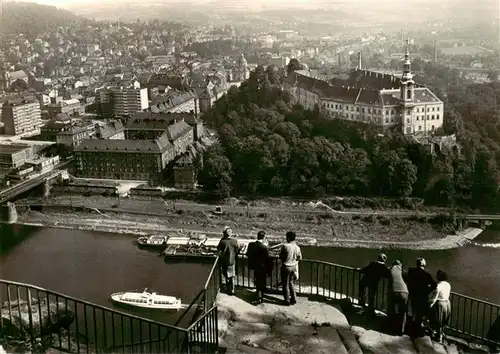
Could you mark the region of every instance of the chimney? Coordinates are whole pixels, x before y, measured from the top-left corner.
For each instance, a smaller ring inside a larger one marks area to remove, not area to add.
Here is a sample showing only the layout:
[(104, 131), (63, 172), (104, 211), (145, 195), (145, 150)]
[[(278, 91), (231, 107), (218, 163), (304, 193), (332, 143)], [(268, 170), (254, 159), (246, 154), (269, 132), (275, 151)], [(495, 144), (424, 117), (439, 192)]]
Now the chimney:
[(362, 68), (361, 52), (358, 52), (358, 69), (361, 70)]

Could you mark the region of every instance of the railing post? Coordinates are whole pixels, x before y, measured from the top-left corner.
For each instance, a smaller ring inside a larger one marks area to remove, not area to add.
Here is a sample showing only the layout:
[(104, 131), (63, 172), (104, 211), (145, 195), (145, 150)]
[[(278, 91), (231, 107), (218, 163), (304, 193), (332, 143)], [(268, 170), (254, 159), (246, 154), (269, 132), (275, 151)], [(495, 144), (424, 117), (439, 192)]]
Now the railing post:
[(206, 314), (208, 312), (209, 302), (208, 293), (207, 289), (204, 289), (204, 297), (203, 314)]

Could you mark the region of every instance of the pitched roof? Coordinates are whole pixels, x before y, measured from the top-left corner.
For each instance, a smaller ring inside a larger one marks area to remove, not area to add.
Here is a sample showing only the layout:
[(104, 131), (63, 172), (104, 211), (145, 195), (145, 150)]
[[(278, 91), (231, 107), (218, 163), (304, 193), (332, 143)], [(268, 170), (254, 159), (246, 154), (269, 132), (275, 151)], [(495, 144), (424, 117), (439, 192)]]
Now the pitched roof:
[[(395, 75), (390, 75), (365, 71), (354, 70), (349, 81), (355, 81), (353, 86), (347, 85), (332, 85), (322, 80), (302, 75), (296, 72), (286, 77), (285, 82), (294, 87), (298, 86), (305, 90), (318, 94), (322, 100), (331, 100), (349, 103), (356, 103), (370, 105), (397, 105), (400, 101), (399, 79)], [(426, 87), (417, 86), (414, 91), (414, 103), (437, 103), (442, 101)], [(397, 81), (397, 88), (392, 88)]]
[(184, 121), (182, 120), (170, 125), (167, 129), (167, 133), (170, 141), (174, 141), (179, 137), (188, 132), (193, 130), (193, 128)]
[(427, 102), (430, 103), (437, 103), (442, 101), (433, 93), (428, 88), (424, 87), (422, 88), (415, 88), (414, 91), (414, 102), (419, 103)]
[(76, 147), (75, 151), (81, 152), (86, 151), (97, 151), (101, 152), (110, 150), (123, 153), (146, 152), (157, 152), (159, 153), (164, 151), (171, 146), (167, 134), (163, 134), (158, 139), (152, 140), (137, 140), (95, 139), (89, 139), (83, 140), (81, 144)]
[(96, 123), (96, 131), (98, 136), (102, 139), (107, 139), (112, 136), (115, 135), (124, 131), (124, 127), (121, 121), (117, 120), (115, 120), (102, 125)]

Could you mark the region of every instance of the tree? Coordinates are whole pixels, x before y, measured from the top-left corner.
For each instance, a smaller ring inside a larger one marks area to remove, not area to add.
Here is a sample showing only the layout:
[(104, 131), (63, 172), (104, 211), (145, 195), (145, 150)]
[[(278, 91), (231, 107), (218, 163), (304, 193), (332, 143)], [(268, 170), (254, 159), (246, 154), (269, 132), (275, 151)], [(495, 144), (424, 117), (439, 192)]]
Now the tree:
[(199, 180), (205, 190), (214, 192), (218, 197), (225, 198), (229, 197), (232, 189), (232, 164), (221, 149), (217, 148), (209, 149), (204, 155), (203, 162), (203, 167), (199, 174)]
[(276, 85), (280, 84), (281, 79), (279, 75), (279, 72), (275, 65), (269, 65), (266, 69), (267, 76), (270, 83), (274, 85)]
[(297, 59), (293, 58), (291, 58), (287, 66), (287, 73), (288, 75), (297, 70), (301, 70), (301, 65), (299, 61)]

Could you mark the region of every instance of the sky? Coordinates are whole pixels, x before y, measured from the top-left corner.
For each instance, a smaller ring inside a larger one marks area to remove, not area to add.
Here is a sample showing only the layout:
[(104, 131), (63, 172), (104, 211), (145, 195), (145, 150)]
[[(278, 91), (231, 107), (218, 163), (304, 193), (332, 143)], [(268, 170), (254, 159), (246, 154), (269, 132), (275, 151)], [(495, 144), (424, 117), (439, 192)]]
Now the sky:
[(238, 2), (233, 0), (0, 0), (1, 1), (12, 1), (35, 2), (41, 4), (50, 5), (69, 10), (74, 12), (79, 13), (89, 5), (93, 4), (97, 5), (128, 4), (134, 3), (143, 5), (152, 4), (181, 4), (183, 5), (196, 3), (201, 4), (213, 4), (228, 5), (234, 9), (237, 8), (250, 11), (255, 10), (262, 10), (262, 8), (280, 8), (287, 7), (298, 8), (302, 7), (309, 8), (335, 8), (335, 4), (344, 9), (348, 7), (358, 8), (364, 4), (368, 5), (366, 10), (375, 10), (379, 7), (385, 7), (389, 4), (395, 4), (395, 10), (405, 4), (419, 5), (418, 8), (422, 8), (431, 6), (438, 3), (442, 5), (446, 4), (448, 8), (460, 9), (473, 7), (478, 9), (482, 8), (488, 11), (497, 12), (494, 15), (496, 19), (500, 19), (500, 0), (246, 0), (242, 2)]
[[(301, 4), (316, 4), (320, 7), (320, 4), (327, 4), (332, 5), (336, 3), (341, 3), (345, 4), (350, 3), (355, 3), (359, 4), (366, 3), (410, 3), (426, 3), (430, 4), (435, 3), (464, 3), (475, 4), (478, 6), (483, 3), (487, 3), (492, 4), (497, 2), (497, 0), (245, 0), (249, 7), (253, 4), (283, 5), (293, 3), (298, 5)], [(131, 3), (135, 2), (140, 3), (145, 3), (149, 2), (154, 3), (179, 3), (194, 2), (205, 3), (234, 2), (234, 0), (150, 0), (76, 0), (23, 0), (23, 2), (33, 2), (60, 7), (66, 7), (69, 5), (77, 3), (80, 4), (84, 4), (93, 2), (108, 3)], [(15, 0), (5, 0), (8, 1), (17, 1)]]

